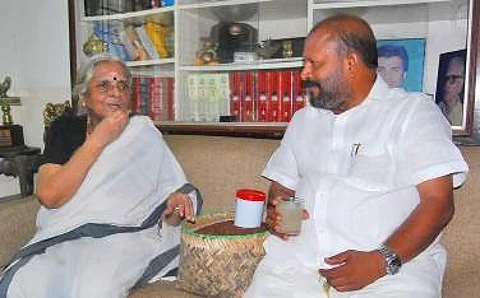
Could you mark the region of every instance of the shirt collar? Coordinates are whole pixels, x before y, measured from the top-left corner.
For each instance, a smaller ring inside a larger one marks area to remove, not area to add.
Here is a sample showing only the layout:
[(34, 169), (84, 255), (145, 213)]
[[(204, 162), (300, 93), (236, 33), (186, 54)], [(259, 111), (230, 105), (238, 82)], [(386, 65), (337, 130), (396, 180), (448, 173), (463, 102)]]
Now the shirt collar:
[(386, 94), (388, 94), (388, 90), (389, 88), (386, 82), (382, 79), (380, 75), (377, 74), (377, 77), (373, 86), (370, 91), (365, 100), (370, 99), (375, 100), (379, 100), (385, 97)]

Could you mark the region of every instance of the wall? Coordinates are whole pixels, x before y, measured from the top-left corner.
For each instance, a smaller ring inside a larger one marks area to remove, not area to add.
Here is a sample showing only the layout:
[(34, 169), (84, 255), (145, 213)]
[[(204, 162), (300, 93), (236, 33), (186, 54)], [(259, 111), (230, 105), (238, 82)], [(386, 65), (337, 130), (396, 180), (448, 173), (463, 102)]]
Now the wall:
[[(12, 96), (21, 96), (22, 106), (12, 108), (13, 121), (17, 124), (23, 125), (26, 145), (43, 147), (42, 135), (43, 131), (42, 112), (44, 105), (48, 102), (60, 102), (69, 98), (70, 79), (69, 68), (68, 15), (67, 1), (63, 0), (35, 1), (21, 0), (13, 1), (0, 1), (0, 18), (2, 22), (0, 29), (0, 38), (2, 42), (0, 49), (0, 82), (7, 75), (12, 76), (12, 86), (8, 94)], [(19, 193), (18, 180), (0, 174), (0, 197), (13, 194)]]

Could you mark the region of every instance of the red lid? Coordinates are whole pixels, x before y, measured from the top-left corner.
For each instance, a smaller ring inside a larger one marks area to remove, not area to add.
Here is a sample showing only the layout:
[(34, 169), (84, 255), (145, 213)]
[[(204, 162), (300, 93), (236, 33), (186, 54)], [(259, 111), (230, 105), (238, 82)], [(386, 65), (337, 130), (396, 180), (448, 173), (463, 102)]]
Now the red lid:
[(239, 199), (250, 201), (265, 201), (266, 196), (264, 192), (256, 190), (250, 189), (238, 189), (236, 193), (236, 197)]

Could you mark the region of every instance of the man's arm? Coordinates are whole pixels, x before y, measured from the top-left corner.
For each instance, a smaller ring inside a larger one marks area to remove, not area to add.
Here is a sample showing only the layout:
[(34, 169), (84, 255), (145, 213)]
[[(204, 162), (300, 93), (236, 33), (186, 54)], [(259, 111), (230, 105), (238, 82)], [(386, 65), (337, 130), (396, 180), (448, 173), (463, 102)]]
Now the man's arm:
[[(398, 255), (403, 263), (408, 262), (420, 253), (431, 244), (453, 217), (454, 212), (453, 189), (452, 175), (448, 175), (423, 182), (416, 186), (420, 196), (420, 202), (399, 228), (384, 242), (387, 247)], [(327, 264), (339, 266), (332, 269), (320, 269), (319, 273), (326, 278), (328, 283), (339, 291), (350, 291), (363, 288), (386, 274), (386, 263), (384, 258), (378, 251), (364, 252), (350, 250), (326, 259)]]
[(414, 210), (407, 219), (386, 242), (385, 245), (395, 252), (399, 256), (403, 263), (407, 262), (415, 257), (431, 244), (453, 217), (454, 213), (453, 188), (453, 177), (450, 175), (426, 181), (416, 186), (420, 196), (420, 203)]

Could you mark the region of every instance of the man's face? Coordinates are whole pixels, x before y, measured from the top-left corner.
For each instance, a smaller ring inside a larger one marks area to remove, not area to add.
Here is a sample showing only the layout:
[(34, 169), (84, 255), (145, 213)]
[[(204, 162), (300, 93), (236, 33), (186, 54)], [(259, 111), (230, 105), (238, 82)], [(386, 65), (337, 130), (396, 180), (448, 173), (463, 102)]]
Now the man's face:
[(458, 99), (459, 96), (462, 91), (464, 83), (464, 65), (462, 65), (462, 61), (458, 59), (454, 59), (450, 61), (446, 74), (446, 78), (444, 88), (444, 97), (445, 101), (449, 101), (452, 102)]
[(128, 111), (130, 108), (130, 87), (121, 64), (117, 62), (105, 61), (97, 64), (94, 69), (93, 75), (88, 84), (88, 91), (85, 97), (87, 108), (92, 116), (97, 120), (101, 120), (116, 110), (121, 110)]
[(378, 67), (377, 71), (379, 75), (383, 78), (390, 88), (398, 88), (402, 87), (404, 81), (406, 76), (406, 73), (404, 69), (402, 59), (397, 56), (390, 57), (378, 57)]
[(306, 87), (308, 88), (310, 104), (314, 107), (338, 112), (342, 106), (346, 104), (351, 95), (351, 88), (346, 79), (345, 72), (345, 59), (339, 55), (336, 43), (330, 39), (325, 35), (317, 34), (308, 38), (305, 45), (304, 54), (305, 59), (304, 64), (304, 68), (302, 72), (302, 79), (306, 81)]

